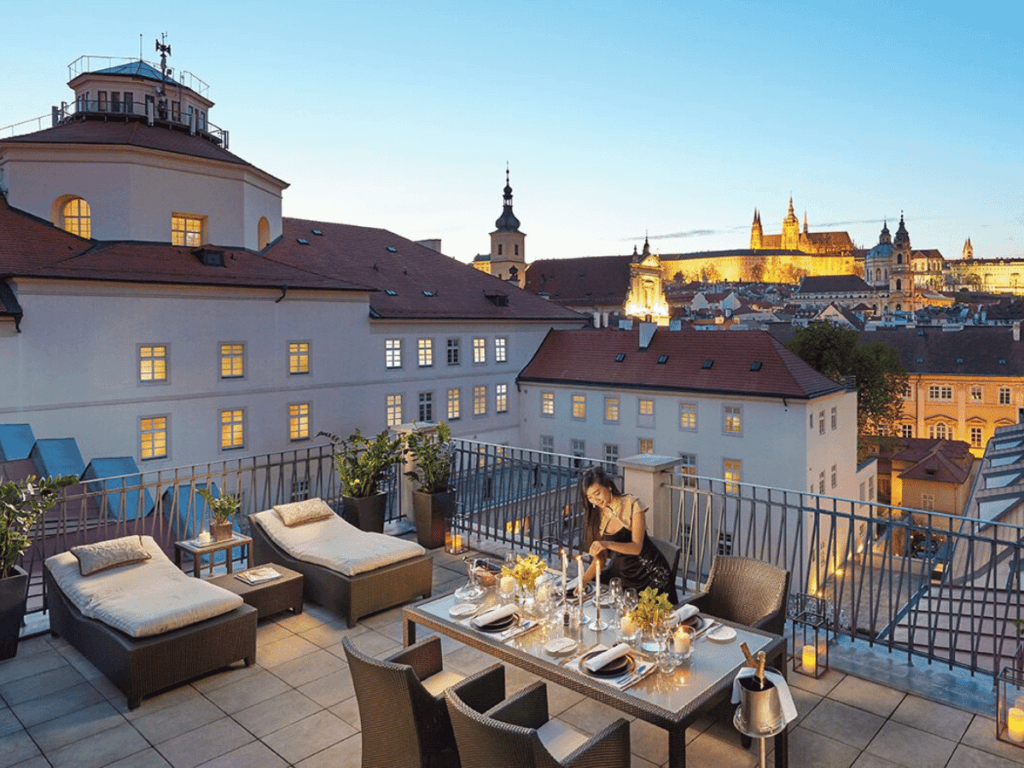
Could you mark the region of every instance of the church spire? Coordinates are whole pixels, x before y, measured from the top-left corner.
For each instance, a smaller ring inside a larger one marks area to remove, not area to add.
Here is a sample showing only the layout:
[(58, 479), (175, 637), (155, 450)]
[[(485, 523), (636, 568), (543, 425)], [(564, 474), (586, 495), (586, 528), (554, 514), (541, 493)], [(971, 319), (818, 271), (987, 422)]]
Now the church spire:
[(510, 182), (510, 174), (508, 164), (506, 170), (506, 184), (503, 191), (503, 211), (500, 217), (496, 221), (496, 229), (499, 231), (516, 232), (519, 230), (520, 222), (513, 213), (512, 204), (513, 197)]

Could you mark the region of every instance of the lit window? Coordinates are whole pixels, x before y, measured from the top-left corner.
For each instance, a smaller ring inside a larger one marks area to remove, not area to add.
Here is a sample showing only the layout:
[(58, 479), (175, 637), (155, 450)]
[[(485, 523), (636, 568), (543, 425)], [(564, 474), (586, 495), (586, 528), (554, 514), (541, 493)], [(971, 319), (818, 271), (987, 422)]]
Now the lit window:
[(604, 460), (606, 463), (613, 464), (617, 463), (619, 456), (619, 448), (617, 444), (604, 444)]
[(433, 367), (433, 352), (432, 339), (418, 339), (418, 367)]
[(1011, 402), (1011, 391), (1009, 387), (999, 387), (999, 405), (1009, 405)]
[(741, 406), (724, 406), (724, 432), (728, 434), (740, 434), (742, 431)]
[(171, 229), (172, 245), (178, 246), (197, 247), (203, 244), (203, 230), (204, 218), (185, 214), (174, 214), (172, 218), (172, 225)]
[(220, 345), (221, 373), (221, 378), (238, 378), (244, 376), (244, 344), (230, 344), (226, 343)]
[(725, 482), (725, 493), (738, 493), (739, 488), (737, 483), (741, 482), (741, 461), (738, 459), (731, 459), (727, 458), (723, 460), (723, 475)]
[(289, 364), (289, 374), (293, 375), (306, 374), (310, 373), (310, 344), (307, 342), (290, 342), (288, 346)]
[(168, 378), (168, 362), (167, 345), (151, 345), (139, 347), (139, 376), (141, 382), (166, 382)]
[(507, 396), (508, 384), (495, 384), (495, 409), (497, 413), (502, 413), (507, 412)]
[(619, 419), (620, 401), (618, 397), (605, 397), (605, 422), (610, 423), (617, 423)]
[(221, 411), (221, 449), (227, 450), (244, 448), (244, 409), (229, 409)]
[(978, 427), (970, 427), (970, 436), (971, 446), (974, 448), (979, 448), (983, 447), (983, 435), (982, 428)]
[(473, 338), (473, 360), (474, 364), (481, 364), (486, 363), (486, 339), (481, 337)]
[(825, 415), (825, 411), (819, 411), (819, 434), (825, 435), (826, 430)]
[(541, 395), (542, 400), (541, 407), (541, 415), (547, 417), (553, 417), (555, 412), (554, 403), (554, 392), (542, 392)]
[(459, 419), (461, 415), (461, 390), (457, 388), (447, 390), (447, 417), (449, 421)]
[(979, 403), (983, 401), (983, 390), (981, 386), (971, 386), (971, 401), (975, 403)]
[(581, 394), (572, 394), (572, 418), (576, 420), (585, 420), (586, 416), (586, 406), (585, 395)]
[(497, 337), (494, 341), (495, 362), (502, 363), (507, 361), (507, 339), (503, 337)]
[(838, 419), (837, 408), (838, 407), (834, 406), (831, 409), (831, 430), (835, 431), (837, 428)]
[(638, 453), (643, 453), (650, 454), (654, 452), (654, 441), (650, 438), (639, 438), (638, 443)]
[(681, 429), (688, 430), (696, 430), (697, 426), (697, 407), (695, 403), (680, 403), (679, 410), (679, 425)]
[(140, 456), (142, 460), (166, 458), (168, 454), (167, 447), (167, 416), (162, 416), (140, 418)]
[(940, 400), (945, 401), (952, 400), (952, 387), (949, 385), (929, 385), (929, 400)]
[(310, 436), (310, 403), (301, 403), (289, 405), (289, 440), (294, 441), (308, 439)]
[(402, 364), (402, 343), (401, 339), (387, 339), (385, 342), (385, 356), (386, 368), (391, 369), (396, 368), (400, 368)]
[(947, 439), (951, 440), (954, 439), (952, 427), (940, 422), (929, 427), (929, 438), (944, 440)]
[(487, 390), (485, 386), (475, 386), (473, 389), (474, 416), (486, 415), (487, 411)]
[(421, 422), (433, 422), (433, 392), (423, 392), (419, 393), (418, 404), (418, 420)]
[(390, 394), (386, 396), (386, 421), (388, 427), (394, 427), (403, 424), (403, 402), (401, 394)]
[(447, 363), (449, 366), (460, 365), (460, 338), (449, 338), (447, 341)]
[(651, 399), (644, 399), (642, 398), (638, 400), (638, 413), (642, 416), (653, 416), (654, 410), (654, 401)]
[(913, 425), (909, 423), (901, 424), (901, 437), (906, 438), (913, 438)]
[(91, 238), (91, 210), (89, 205), (83, 198), (77, 197), (71, 199), (64, 203), (61, 209), (62, 227), (67, 232), (87, 239)]
[(838, 480), (837, 465), (831, 465), (831, 474), (830, 478), (831, 482), (831, 488), (833, 489), (837, 488), (838, 484)]
[(679, 473), (682, 477), (683, 485), (690, 487), (696, 486), (696, 482), (695, 477), (697, 472), (696, 455), (692, 454), (680, 453)]

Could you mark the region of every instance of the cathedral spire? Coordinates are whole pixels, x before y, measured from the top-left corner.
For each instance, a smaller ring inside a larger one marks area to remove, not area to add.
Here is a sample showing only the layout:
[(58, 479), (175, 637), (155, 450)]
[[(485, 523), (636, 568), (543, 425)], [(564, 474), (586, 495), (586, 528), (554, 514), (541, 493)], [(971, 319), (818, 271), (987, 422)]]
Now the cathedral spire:
[(510, 171), (507, 163), (506, 172), (506, 184), (503, 191), (503, 211), (500, 217), (496, 221), (496, 227), (498, 231), (516, 232), (519, 230), (520, 222), (514, 215), (512, 207), (513, 196), (510, 181)]

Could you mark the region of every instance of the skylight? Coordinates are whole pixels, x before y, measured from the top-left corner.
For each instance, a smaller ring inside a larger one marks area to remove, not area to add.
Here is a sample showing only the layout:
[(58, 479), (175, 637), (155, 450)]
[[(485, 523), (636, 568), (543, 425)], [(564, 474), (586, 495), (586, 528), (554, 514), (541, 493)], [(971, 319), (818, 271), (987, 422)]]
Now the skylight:
[(702, 369), (708, 370), (712, 368), (714, 364), (714, 359), (705, 359), (702, 365)]
[(397, 248), (389, 245), (386, 249), (390, 253), (397, 253)]
[(424, 296), (431, 297), (436, 296), (436, 291), (430, 290), (423, 290), (422, 292)]
[(323, 234), (324, 233), (320, 230), (318, 229), (314, 229), (313, 228), (312, 233), (317, 236), (322, 236)]
[(615, 358), (615, 362), (619, 363), (623, 362), (626, 358), (626, 353), (618, 353)]
[(659, 356), (656, 363), (661, 365), (666, 364), (669, 358), (668, 354), (664, 354)]
[(753, 361), (750, 366), (750, 371), (760, 371), (763, 365), (762, 361)]
[(397, 291), (393, 289), (387, 289), (386, 288), (385, 293), (390, 296), (394, 296), (399, 295)]
[(301, 245), (308, 245), (309, 243), (310, 242), (306, 239), (302, 238), (297, 238), (297, 243)]

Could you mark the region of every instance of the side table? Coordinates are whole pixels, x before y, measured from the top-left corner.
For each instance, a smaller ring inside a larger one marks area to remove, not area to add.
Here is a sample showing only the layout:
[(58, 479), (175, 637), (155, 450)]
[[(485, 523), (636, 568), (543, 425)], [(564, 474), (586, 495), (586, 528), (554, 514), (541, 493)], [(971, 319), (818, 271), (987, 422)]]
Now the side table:
[(248, 567), (252, 566), (252, 538), (234, 531), (231, 539), (220, 541), (212, 541), (207, 544), (201, 544), (195, 539), (189, 539), (175, 542), (175, 550), (174, 561), (176, 566), (181, 567), (182, 551), (192, 554), (193, 575), (198, 578), (201, 572), (203, 555), (212, 555), (218, 551), (227, 550), (226, 561), (226, 570), (229, 575), (233, 570), (233, 561), (231, 555), (231, 549), (235, 547), (245, 547)]
[(256, 584), (248, 584), (232, 574), (219, 575), (207, 581), (242, 597), (245, 603), (257, 609), (258, 619), (290, 609), (297, 615), (303, 612), (303, 590), (304, 580), (303, 575), (277, 564), (271, 564), (273, 568), (282, 575), (278, 578)]

